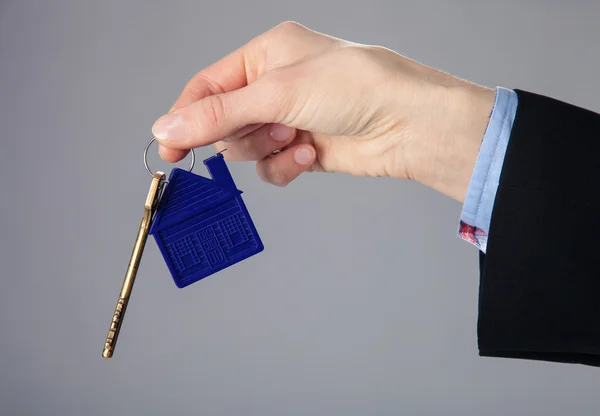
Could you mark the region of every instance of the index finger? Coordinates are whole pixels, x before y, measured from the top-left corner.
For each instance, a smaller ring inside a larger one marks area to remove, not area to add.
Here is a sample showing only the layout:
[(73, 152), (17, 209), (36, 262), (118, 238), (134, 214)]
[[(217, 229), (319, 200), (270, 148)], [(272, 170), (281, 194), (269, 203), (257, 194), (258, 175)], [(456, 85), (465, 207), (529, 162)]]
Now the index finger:
[(191, 78), (185, 86), (182, 92), (169, 112), (188, 105), (209, 95), (219, 94), (242, 88), (258, 77), (258, 68), (261, 66), (259, 61), (260, 57), (264, 56), (264, 49), (260, 37), (258, 37), (199, 72)]
[[(169, 113), (198, 101), (210, 95), (218, 94), (242, 88), (258, 77), (260, 65), (259, 57), (264, 56), (264, 49), (260, 38), (255, 38), (245, 45), (238, 49), (194, 75), (187, 83), (182, 92), (169, 111)], [(169, 162), (177, 162), (186, 156), (190, 150), (170, 149), (159, 144), (159, 153), (162, 159)]]

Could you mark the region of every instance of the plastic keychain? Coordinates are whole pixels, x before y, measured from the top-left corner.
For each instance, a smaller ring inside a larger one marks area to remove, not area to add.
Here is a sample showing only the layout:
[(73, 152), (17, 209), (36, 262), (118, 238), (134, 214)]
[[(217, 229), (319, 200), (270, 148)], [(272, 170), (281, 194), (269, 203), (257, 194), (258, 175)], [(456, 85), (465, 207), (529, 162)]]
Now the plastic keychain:
[(203, 161), (210, 175), (210, 179), (178, 168), (174, 169), (171, 173), (150, 232), (154, 237), (176, 285), (182, 288), (243, 260), (262, 251), (264, 247), (242, 198), (242, 191), (237, 188), (221, 152)]
[(143, 216), (105, 343), (102, 356), (106, 358), (112, 358), (148, 235), (153, 235), (177, 287), (182, 288), (263, 251), (264, 247), (241, 196), (242, 192), (236, 186), (221, 152), (203, 161), (212, 178), (208, 178), (192, 173), (195, 162), (195, 154), (191, 148), (192, 163), (188, 171), (177, 168), (172, 171), (167, 181), (163, 172), (153, 173), (147, 164), (147, 153), (150, 145), (155, 141), (154, 137), (146, 146), (144, 152), (144, 166), (153, 178), (145, 204)]

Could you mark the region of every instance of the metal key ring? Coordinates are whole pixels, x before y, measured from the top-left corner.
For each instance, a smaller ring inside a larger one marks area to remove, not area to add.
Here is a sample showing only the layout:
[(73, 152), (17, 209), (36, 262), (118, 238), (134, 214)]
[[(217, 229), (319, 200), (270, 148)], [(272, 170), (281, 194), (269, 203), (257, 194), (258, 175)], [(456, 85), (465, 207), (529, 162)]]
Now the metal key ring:
[[(146, 169), (151, 176), (154, 176), (154, 174), (149, 167), (147, 159), (148, 150), (151, 145), (156, 139), (157, 138), (153, 137), (146, 146), (144, 152), (144, 165)], [(191, 165), (188, 171), (190, 172), (193, 170), (195, 163), (195, 156), (194, 149), (190, 149), (191, 155)]]

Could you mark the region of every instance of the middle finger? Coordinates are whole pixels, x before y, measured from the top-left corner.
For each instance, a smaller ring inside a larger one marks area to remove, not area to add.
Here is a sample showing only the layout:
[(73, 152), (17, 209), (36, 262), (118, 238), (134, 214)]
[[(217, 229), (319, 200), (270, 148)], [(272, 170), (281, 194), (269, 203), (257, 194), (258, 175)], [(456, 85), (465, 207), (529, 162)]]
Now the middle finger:
[(236, 140), (229, 139), (215, 143), (215, 148), (219, 151), (228, 150), (223, 154), (227, 160), (240, 161), (256, 161), (261, 160), (275, 151), (281, 149), (292, 142), (296, 136), (296, 129), (279, 124), (265, 124), (256, 130)]

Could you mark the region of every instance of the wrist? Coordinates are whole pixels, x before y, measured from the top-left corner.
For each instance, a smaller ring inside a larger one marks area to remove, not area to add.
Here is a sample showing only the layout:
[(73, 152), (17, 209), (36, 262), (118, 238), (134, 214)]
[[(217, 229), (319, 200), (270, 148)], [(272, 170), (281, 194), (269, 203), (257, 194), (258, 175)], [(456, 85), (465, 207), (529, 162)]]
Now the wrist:
[(464, 202), (465, 197), (495, 101), (495, 90), (485, 87), (465, 82), (449, 87), (439, 87), (440, 91), (433, 95), (436, 99), (435, 126), (425, 126), (426, 135), (418, 155), (415, 155), (416, 165), (414, 179), (427, 186), (460, 202)]

